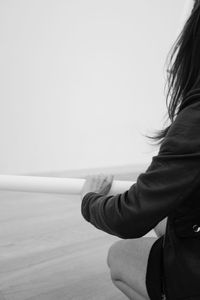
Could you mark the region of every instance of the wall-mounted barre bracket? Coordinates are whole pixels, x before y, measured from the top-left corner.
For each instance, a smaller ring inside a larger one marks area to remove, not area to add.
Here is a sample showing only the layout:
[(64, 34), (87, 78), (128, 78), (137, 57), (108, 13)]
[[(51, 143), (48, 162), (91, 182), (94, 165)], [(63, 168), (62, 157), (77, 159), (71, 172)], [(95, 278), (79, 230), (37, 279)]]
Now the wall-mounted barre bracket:
[[(70, 194), (81, 194), (81, 191), (85, 182), (85, 179), (71, 178), (46, 177), (31, 176), (10, 175), (0, 175), (0, 190), (14, 191), (29, 192), (37, 193), (41, 193)], [(120, 181), (114, 180), (110, 191), (108, 195), (113, 195), (125, 192), (127, 190), (135, 183), (131, 181)]]

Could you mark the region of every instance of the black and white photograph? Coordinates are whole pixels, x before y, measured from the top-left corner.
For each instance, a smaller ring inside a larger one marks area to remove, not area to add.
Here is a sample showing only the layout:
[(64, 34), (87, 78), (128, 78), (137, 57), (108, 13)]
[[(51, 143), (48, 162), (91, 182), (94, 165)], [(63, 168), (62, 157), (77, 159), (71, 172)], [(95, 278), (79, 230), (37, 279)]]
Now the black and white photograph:
[(0, 0), (0, 233), (0, 300), (200, 300), (200, 0)]

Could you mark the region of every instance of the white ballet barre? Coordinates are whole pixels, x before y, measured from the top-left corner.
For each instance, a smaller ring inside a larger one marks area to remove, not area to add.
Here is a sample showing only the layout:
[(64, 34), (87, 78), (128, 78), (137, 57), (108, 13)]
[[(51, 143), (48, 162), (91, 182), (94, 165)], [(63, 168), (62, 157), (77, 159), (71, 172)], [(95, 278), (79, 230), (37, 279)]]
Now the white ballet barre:
[[(44, 193), (67, 194), (81, 194), (82, 189), (86, 179), (70, 178), (46, 177), (31, 176), (13, 175), (0, 175), (0, 190), (15, 191), (27, 192), (40, 193)], [(123, 181), (113, 180), (112, 186), (110, 190), (108, 195), (116, 194), (121, 193), (129, 189), (135, 182), (129, 181)]]

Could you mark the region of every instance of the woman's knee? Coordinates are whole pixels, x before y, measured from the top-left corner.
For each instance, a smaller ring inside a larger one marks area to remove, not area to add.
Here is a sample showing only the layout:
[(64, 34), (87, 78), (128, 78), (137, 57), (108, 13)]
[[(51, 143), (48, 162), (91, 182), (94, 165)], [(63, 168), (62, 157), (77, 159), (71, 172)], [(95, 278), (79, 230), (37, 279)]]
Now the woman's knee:
[(144, 238), (128, 240), (122, 240), (115, 243), (109, 248), (107, 259), (107, 263), (110, 269), (110, 273), (113, 283), (117, 286), (117, 282), (121, 282), (135, 291), (140, 295), (143, 295), (144, 299), (149, 299), (146, 287), (146, 275), (148, 259), (151, 247), (157, 238), (149, 238)]
[(120, 280), (123, 278), (122, 273), (123, 273), (119, 265), (119, 261), (121, 260), (121, 257), (124, 245), (124, 241), (122, 240), (123, 241), (118, 241), (113, 244), (109, 249), (107, 257), (107, 264), (110, 269), (110, 273), (112, 281), (119, 280)]
[(107, 264), (110, 269), (111, 273), (111, 277), (114, 278), (121, 279), (125, 277), (130, 277), (132, 278), (139, 273), (145, 273), (146, 271), (147, 263), (150, 249), (153, 243), (155, 242), (156, 238), (141, 238), (139, 239), (125, 240), (121, 240), (114, 243), (110, 248), (108, 252), (107, 259)]
[(118, 241), (113, 244), (111, 246), (108, 251), (107, 260), (107, 264), (110, 269), (112, 268), (115, 263), (116, 260), (118, 255), (118, 249), (120, 246), (122, 241)]

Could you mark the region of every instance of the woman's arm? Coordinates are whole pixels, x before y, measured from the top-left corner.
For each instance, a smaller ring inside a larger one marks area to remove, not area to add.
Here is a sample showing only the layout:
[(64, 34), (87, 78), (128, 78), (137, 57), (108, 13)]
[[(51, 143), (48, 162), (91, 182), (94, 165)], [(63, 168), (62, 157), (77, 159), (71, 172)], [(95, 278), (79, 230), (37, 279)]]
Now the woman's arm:
[(162, 220), (162, 221), (157, 224), (157, 226), (155, 226), (154, 230), (158, 238), (159, 237), (160, 237), (164, 235), (166, 230), (167, 216), (166, 218)]
[(120, 194), (108, 196), (93, 192), (89, 192), (83, 197), (81, 207), (82, 214), (87, 221), (91, 223), (96, 227), (110, 234), (126, 239), (142, 237), (151, 230), (158, 227), (158, 234), (163, 234), (164, 231), (158, 223), (165, 224), (163, 220), (179, 207), (184, 201), (189, 200), (189, 197), (193, 190), (199, 186), (200, 172), (200, 137), (199, 133), (200, 123), (200, 102), (196, 101), (183, 109), (177, 116), (161, 145), (157, 156), (154, 156), (150, 165), (146, 171), (138, 176), (136, 183), (131, 186), (130, 189)]

